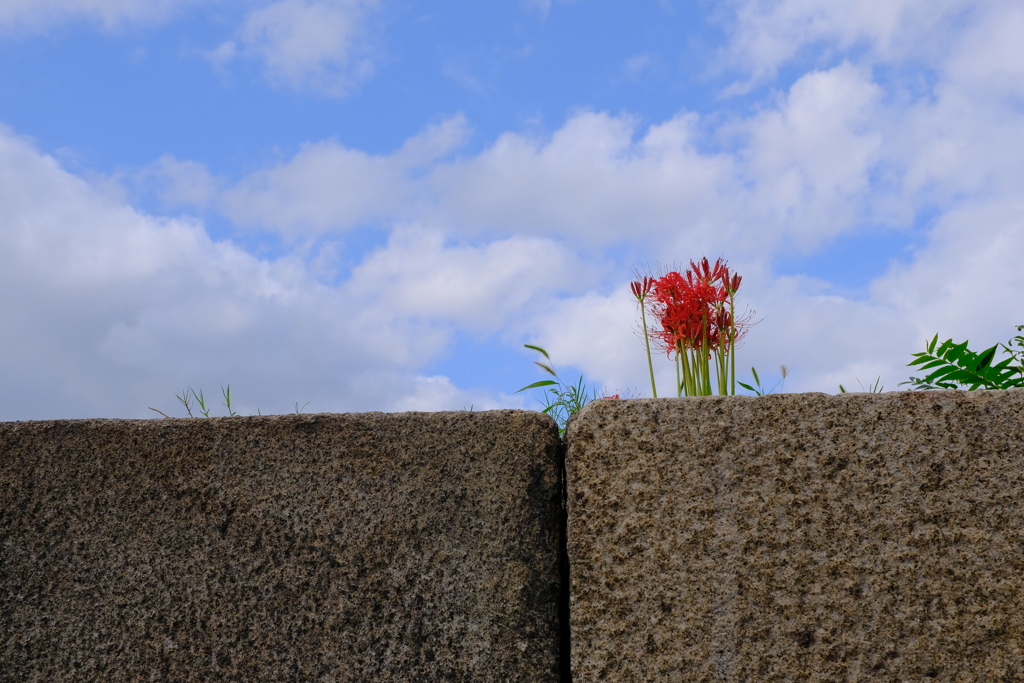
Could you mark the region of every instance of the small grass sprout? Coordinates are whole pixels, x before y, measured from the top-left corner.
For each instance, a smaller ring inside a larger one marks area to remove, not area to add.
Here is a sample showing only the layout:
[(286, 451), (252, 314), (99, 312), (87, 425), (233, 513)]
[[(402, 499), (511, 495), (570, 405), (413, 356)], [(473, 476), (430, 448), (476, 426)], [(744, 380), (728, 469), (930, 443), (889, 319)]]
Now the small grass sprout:
[[(857, 378), (856, 380), (864, 393), (882, 393), (884, 390), (884, 386), (880, 385), (880, 375), (873, 384), (869, 384), (866, 388)], [(843, 384), (839, 384), (840, 393), (848, 393)]]
[[(203, 417), (211, 418), (212, 405), (208, 406), (202, 389), (196, 391), (190, 386), (180, 394), (175, 394), (175, 398), (183, 405), (189, 418), (196, 417), (194, 411)], [(227, 409), (227, 416), (232, 417), (239, 416), (232, 406), (232, 397), (230, 384), (221, 387), (223, 404)], [(295, 406), (295, 414), (300, 414), (310, 402), (307, 402), (301, 406), (296, 401)], [(171, 416), (155, 408), (148, 408), (166, 418), (171, 418)], [(257, 415), (262, 416), (261, 410), (257, 407)]]
[(238, 414), (232, 410), (231, 405), (231, 399), (230, 384), (228, 384), (226, 388), (222, 387), (222, 393), (224, 400), (223, 406), (224, 404), (228, 411), (229, 416), (233, 417)]
[(540, 402), (545, 406), (541, 412), (548, 414), (555, 419), (558, 424), (560, 434), (564, 434), (568, 419), (580, 411), (587, 403), (599, 397), (596, 390), (588, 390), (581, 375), (576, 384), (564, 384), (558, 376), (552, 365), (549, 354), (541, 347), (524, 343), (524, 347), (537, 351), (543, 355), (547, 362), (536, 361), (535, 364), (555, 379), (551, 380), (541, 380), (530, 384), (516, 391), (516, 393), (536, 388), (549, 387), (544, 395), (544, 400)]
[(756, 396), (764, 396), (773, 393), (776, 387), (782, 386), (784, 389), (784, 383), (789, 373), (789, 368), (785, 365), (780, 365), (780, 372), (781, 378), (770, 390), (766, 390), (761, 384), (758, 374), (755, 367), (751, 368), (754, 381), (754, 385), (749, 384), (742, 382), (737, 382), (741, 387), (751, 392)]

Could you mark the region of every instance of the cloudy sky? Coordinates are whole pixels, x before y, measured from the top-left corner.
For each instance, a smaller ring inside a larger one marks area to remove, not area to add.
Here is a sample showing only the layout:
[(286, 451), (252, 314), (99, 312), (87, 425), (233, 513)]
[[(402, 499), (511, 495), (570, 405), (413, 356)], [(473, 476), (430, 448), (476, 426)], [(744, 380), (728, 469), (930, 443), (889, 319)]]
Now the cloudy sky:
[[(836, 391), (879, 380), (889, 390), (908, 377), (907, 361), (935, 333), (982, 348), (1010, 338), (1024, 319), (1024, 6), (1017, 0), (633, 0), (446, 0), (1, 0), (0, 25), (0, 420), (157, 416), (149, 408), (185, 415), (174, 396), (191, 385), (216, 404), (228, 383), (238, 413), (313, 412), (535, 407), (537, 397), (513, 391), (542, 377), (524, 343), (544, 345), (567, 381), (582, 375), (605, 393), (650, 394), (631, 283), (634, 270), (722, 256), (744, 279), (738, 302), (757, 313), (736, 361), (773, 387), (786, 364), (785, 391)], [(673, 381), (672, 364), (656, 357), (664, 395)]]

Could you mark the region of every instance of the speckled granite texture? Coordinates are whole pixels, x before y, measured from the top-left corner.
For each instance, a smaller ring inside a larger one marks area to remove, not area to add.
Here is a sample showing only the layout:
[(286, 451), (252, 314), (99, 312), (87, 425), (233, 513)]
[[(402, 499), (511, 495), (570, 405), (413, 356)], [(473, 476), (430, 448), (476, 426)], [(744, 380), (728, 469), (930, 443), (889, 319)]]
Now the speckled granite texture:
[(558, 680), (560, 489), (558, 431), (551, 418), (523, 410), (490, 412), (314, 415), (217, 419), (126, 421), (113, 420), (0, 423), (0, 681), (519, 681), (530, 683)]
[(1024, 681), (1024, 390), (1005, 392), (902, 392), (832, 396), (820, 394), (593, 402), (570, 424), (567, 470), (573, 683), (691, 681), (766, 682), (914, 681), (999, 682)]

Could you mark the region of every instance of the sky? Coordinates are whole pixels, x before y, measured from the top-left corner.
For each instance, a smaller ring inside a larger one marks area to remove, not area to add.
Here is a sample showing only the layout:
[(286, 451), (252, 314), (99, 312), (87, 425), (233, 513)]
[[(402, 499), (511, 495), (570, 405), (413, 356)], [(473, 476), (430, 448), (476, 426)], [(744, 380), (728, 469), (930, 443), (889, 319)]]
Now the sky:
[[(222, 389), (228, 385), (238, 414), (536, 408), (541, 393), (515, 391), (544, 377), (528, 344), (543, 346), (566, 383), (583, 378), (602, 395), (651, 396), (647, 362), (630, 284), (638, 272), (660, 272), (704, 257), (725, 259), (744, 279), (736, 303), (754, 322), (736, 353), (739, 381), (755, 366), (765, 387), (780, 392), (897, 389), (912, 373), (907, 364), (934, 334), (984, 348), (1014, 336), (1024, 311), (1024, 6), (1017, 0), (632, 0), (446, 0), (0, 0), (0, 420), (155, 417), (187, 414), (174, 395), (201, 388), (213, 415), (223, 415)], [(654, 358), (661, 396), (672, 394), (673, 364), (660, 352)]]

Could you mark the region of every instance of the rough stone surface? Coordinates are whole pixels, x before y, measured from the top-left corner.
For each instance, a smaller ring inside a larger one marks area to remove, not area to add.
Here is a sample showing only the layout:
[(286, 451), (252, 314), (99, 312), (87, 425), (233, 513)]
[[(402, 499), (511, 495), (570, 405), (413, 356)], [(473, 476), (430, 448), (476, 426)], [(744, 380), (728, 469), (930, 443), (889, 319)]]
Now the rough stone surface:
[(537, 412), (489, 412), (325, 415), (145, 421), (104, 420), (0, 423), (0, 681), (557, 681), (559, 649), (560, 448), (555, 422)]
[(573, 681), (579, 683), (602, 681), (802, 681), (1024, 681), (1024, 391), (822, 394), (593, 402), (569, 425), (567, 471)]

